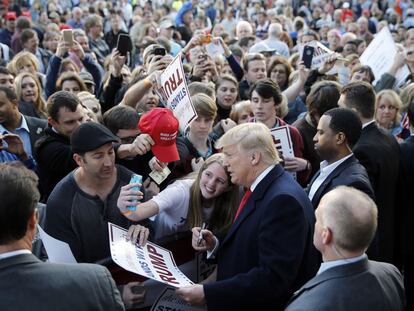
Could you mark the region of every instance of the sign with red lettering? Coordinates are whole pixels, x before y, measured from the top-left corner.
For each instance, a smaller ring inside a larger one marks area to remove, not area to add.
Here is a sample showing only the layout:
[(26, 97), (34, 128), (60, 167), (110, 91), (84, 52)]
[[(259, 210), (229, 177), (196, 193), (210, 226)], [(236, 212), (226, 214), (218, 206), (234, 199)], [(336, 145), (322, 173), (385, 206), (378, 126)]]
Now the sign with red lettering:
[(172, 254), (170, 251), (148, 241), (144, 247), (139, 246), (138, 243), (133, 244), (126, 239), (127, 234), (127, 230), (108, 222), (111, 254), (113, 261), (126, 270), (143, 276), (169, 285), (175, 287), (181, 287), (193, 284), (193, 282), (182, 273), (176, 265)]
[(173, 111), (175, 117), (179, 120), (180, 130), (183, 133), (190, 122), (196, 118), (197, 114), (191, 101), (183, 68), (181, 58), (181, 54), (178, 54), (161, 75), (158, 84), (161, 86), (156, 91), (162, 100), (165, 106)]

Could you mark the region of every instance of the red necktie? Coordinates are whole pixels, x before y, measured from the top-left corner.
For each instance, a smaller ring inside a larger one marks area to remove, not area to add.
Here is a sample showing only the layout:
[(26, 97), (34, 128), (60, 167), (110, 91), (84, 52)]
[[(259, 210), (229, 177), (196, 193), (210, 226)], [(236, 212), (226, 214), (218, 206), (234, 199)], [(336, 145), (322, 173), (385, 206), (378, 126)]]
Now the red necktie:
[(251, 191), (249, 188), (245, 193), (241, 201), (235, 216), (234, 221), (234, 223), (241, 212), (245, 205), (245, 204), (247, 201), (252, 192)]

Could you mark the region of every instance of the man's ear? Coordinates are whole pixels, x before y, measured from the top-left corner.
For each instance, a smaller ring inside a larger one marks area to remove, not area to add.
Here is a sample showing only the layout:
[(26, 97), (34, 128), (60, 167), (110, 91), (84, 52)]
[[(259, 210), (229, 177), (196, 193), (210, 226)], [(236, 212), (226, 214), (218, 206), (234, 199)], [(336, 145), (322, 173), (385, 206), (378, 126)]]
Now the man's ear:
[(327, 227), (324, 227), (322, 233), (322, 241), (324, 245), (327, 245), (331, 243), (333, 237), (331, 229)]
[(28, 220), (27, 229), (28, 231), (32, 232), (36, 230), (37, 230), (37, 225), (39, 216), (38, 213), (38, 209), (36, 208), (30, 216)]
[(56, 128), (58, 124), (55, 120), (50, 117), (48, 117), (48, 122), (52, 127)]
[(336, 134), (336, 143), (337, 145), (341, 145), (346, 143), (346, 135), (342, 132), (340, 132)]
[(75, 153), (73, 155), (74, 162), (75, 161), (80, 168), (83, 164), (83, 160), (81, 156), (79, 154)]
[(261, 154), (261, 153), (257, 151), (253, 151), (255, 152), (252, 152), (251, 157), (251, 163), (252, 165), (256, 165), (260, 162)]

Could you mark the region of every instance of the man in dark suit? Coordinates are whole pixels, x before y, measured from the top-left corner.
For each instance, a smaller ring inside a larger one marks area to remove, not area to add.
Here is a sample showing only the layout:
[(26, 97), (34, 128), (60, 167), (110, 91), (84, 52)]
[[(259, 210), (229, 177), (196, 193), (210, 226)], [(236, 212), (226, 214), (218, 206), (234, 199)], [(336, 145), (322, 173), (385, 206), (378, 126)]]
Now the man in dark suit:
[(206, 303), (208, 310), (280, 310), (292, 293), (314, 275), (319, 264), (316, 251), (312, 245), (312, 238), (314, 219), (313, 207), (303, 190), (279, 164), (280, 160), (268, 128), (261, 123), (246, 123), (229, 130), (219, 141), (216, 147), (223, 149), (232, 183), (248, 188), (237, 212), (235, 220), (226, 237), (219, 242), (209, 230), (202, 230), (202, 240), (197, 244), (201, 228), (193, 228), (193, 247), (197, 250), (217, 251), (217, 260), (218, 266), (216, 282), (182, 288), (177, 291), (186, 301), (197, 304)]
[(412, 192), (414, 188), (414, 106), (414, 102), (409, 105), (407, 112), (410, 123), (410, 128), (411, 136), (407, 138), (404, 142), (400, 144), (400, 171), (398, 193), (398, 201), (397, 205), (401, 212), (401, 231), (402, 253), (404, 272), (404, 281), (407, 298), (407, 310), (412, 310), (414, 302), (414, 244), (412, 243), (414, 236), (414, 214)]
[(17, 95), (11, 87), (0, 85), (0, 135), (18, 136), (17, 139), (23, 147), (25, 155), (24, 159), (21, 155), (17, 155), (13, 152), (9, 152), (9, 154), (4, 153), (5, 151), (0, 156), (2, 162), (7, 162), (15, 160), (20, 160), (28, 166), (28, 162), (32, 162), (34, 169), (35, 163), (32, 156), (35, 142), (39, 139), (47, 125), (46, 121), (39, 119), (22, 115), (19, 111)]
[(361, 137), (353, 149), (354, 155), (366, 169), (372, 185), (379, 211), (378, 230), (375, 238), (368, 251), (368, 255), (373, 259), (397, 264), (396, 257), (396, 231), (399, 226), (396, 222), (396, 210), (394, 207), (396, 195), (396, 187), (398, 178), (399, 162), (399, 149), (397, 141), (393, 136), (378, 128), (374, 121), (375, 103), (376, 100), (374, 88), (369, 84), (364, 82), (358, 81), (346, 85), (341, 91), (341, 96), (338, 103), (339, 107), (347, 107), (355, 110), (358, 114), (363, 126)]
[(322, 168), (314, 176), (308, 188), (309, 198), (316, 209), (322, 196), (339, 185), (344, 185), (356, 188), (366, 193), (371, 197), (374, 196), (366, 170), (358, 161), (354, 156), (352, 152), (352, 147), (359, 140), (362, 125), (357, 114), (352, 110), (345, 108), (334, 108), (324, 113), (318, 123), (316, 135), (314, 137), (314, 147), (322, 161), (320, 167)]
[(78, 264), (74, 265), (43, 263), (36, 258), (31, 252), (32, 242), (37, 230), (38, 213), (36, 207), (40, 196), (37, 187), (37, 178), (34, 173), (25, 168), (12, 167), (6, 164), (0, 164), (0, 196), (2, 200), (0, 207), (0, 310), (31, 310), (35, 308), (39, 310), (124, 310), (124, 306), (120, 295), (107, 269), (101, 266), (88, 264)]
[(343, 311), (363, 311), (367, 310), (386, 311), (399, 311), (404, 310), (405, 300), (402, 276), (396, 267), (390, 264), (368, 260), (365, 253), (376, 232), (378, 212), (374, 201), (362, 192), (356, 189), (344, 186), (340, 186), (326, 194), (322, 199), (316, 211), (316, 220), (314, 238), (314, 245), (322, 253), (323, 261), (317, 275), (296, 292), (285, 310), (290, 311), (308, 310), (306, 311), (326, 311), (330, 310)]

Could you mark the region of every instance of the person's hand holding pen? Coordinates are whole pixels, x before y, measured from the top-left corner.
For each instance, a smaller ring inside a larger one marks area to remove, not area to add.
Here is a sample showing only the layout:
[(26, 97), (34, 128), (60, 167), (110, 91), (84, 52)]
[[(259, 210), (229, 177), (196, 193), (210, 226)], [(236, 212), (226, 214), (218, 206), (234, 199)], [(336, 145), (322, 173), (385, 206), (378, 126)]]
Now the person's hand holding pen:
[[(214, 238), (214, 236), (212, 232), (206, 229), (203, 229), (199, 227), (196, 227), (192, 229), (193, 234), (192, 239), (192, 245), (195, 250), (200, 251), (211, 251), (214, 249), (216, 242)], [(204, 225), (202, 226), (206, 228), (206, 224), (202, 224)]]
[(203, 241), (203, 230), (207, 229), (207, 225), (204, 221), (203, 223), (199, 233), (199, 236), (197, 240), (197, 246), (200, 246), (202, 241)]

